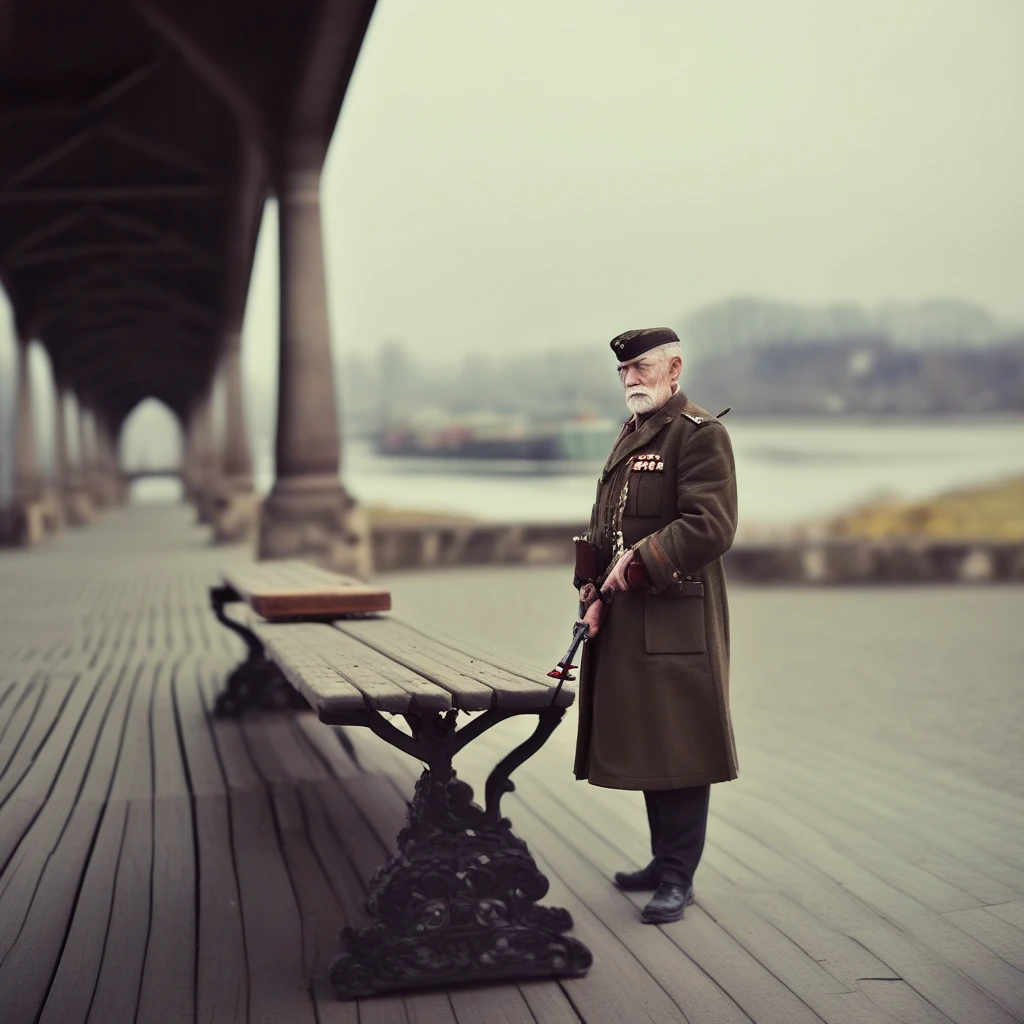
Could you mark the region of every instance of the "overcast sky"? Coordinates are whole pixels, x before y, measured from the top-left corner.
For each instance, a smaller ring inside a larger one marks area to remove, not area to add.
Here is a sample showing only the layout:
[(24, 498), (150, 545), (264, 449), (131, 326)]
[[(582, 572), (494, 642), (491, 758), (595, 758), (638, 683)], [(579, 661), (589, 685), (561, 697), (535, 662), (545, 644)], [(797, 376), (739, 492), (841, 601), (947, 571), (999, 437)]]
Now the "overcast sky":
[[(396, 337), (427, 353), (606, 339), (629, 327), (669, 322), (707, 302), (742, 292), (813, 303), (964, 296), (1008, 318), (1024, 319), (1024, 3), (1016, 0), (520, 0), (513, 4), (461, 0), (380, 0), (330, 150), (322, 185), (333, 318), (339, 351)], [(252, 306), (274, 294), (273, 264), (263, 259)]]
[[(1009, 0), (522, 0), (511, 3), (448, 0), (379, 0), (325, 168), (322, 191), (335, 350), (341, 355), (397, 338), (428, 358), (517, 346), (538, 351), (556, 344), (593, 341), (600, 352), (610, 336), (634, 326), (673, 323), (700, 304), (741, 293), (814, 303), (958, 296), (984, 304), (1000, 317), (1024, 321), (1024, 2)], [(262, 233), (244, 333), (246, 377), (259, 396), (273, 388), (277, 329), (276, 222), (271, 206)]]

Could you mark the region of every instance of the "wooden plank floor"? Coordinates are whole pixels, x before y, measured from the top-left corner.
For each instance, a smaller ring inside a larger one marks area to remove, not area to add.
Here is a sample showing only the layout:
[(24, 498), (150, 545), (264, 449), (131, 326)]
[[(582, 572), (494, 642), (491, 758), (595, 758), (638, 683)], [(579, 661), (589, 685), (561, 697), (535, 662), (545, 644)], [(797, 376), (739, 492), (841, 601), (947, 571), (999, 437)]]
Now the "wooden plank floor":
[[(0, 1023), (256, 1022), (632, 1024), (636, 1022), (998, 1024), (1024, 1019), (1024, 682), (1024, 591), (1009, 588), (816, 591), (740, 588), (733, 591), (734, 696), (742, 778), (714, 789), (707, 851), (697, 879), (697, 904), (681, 922), (653, 929), (638, 922), (639, 898), (612, 889), (609, 874), (647, 860), (645, 821), (639, 796), (576, 784), (570, 770), (575, 725), (571, 714), (545, 749), (522, 769), (504, 807), (552, 880), (549, 901), (569, 907), (596, 963), (586, 979), (486, 986), (341, 1003), (324, 982), (342, 925), (364, 921), (365, 884), (393, 841), (418, 765), (370, 735), (349, 729), (357, 761), (309, 714), (247, 717), (243, 722), (213, 722), (207, 711), (240, 646), (213, 619), (204, 593), (225, 553), (211, 550), (183, 508), (146, 507), (118, 512), (34, 552), (0, 554)], [(457, 570), (392, 579), (396, 612), (540, 664), (561, 652), (574, 609), (564, 569)], [(475, 784), (528, 725), (508, 722), (459, 755), (458, 771)]]

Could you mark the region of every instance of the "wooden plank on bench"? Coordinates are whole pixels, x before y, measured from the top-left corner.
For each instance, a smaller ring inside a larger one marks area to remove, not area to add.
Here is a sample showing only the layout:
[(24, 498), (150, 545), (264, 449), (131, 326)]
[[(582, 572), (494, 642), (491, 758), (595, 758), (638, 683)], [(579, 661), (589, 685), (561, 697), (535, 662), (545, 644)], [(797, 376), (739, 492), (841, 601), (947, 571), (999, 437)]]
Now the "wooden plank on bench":
[(344, 678), (353, 684), (364, 694), (371, 706), (381, 710), (390, 710), (389, 702), (399, 706), (403, 694), (407, 703), (400, 710), (404, 712), (444, 712), (452, 708), (452, 696), (449, 691), (357, 639), (331, 627), (318, 627), (323, 629), (317, 651), (324, 660)]
[[(447, 633), (435, 628), (432, 623), (429, 628), (405, 623), (408, 627), (431, 641), (449, 648), (454, 648), (480, 662), (491, 665), (513, 675), (520, 676), (531, 682), (541, 681), (543, 685), (558, 685), (548, 683), (546, 674), (538, 671), (538, 665), (529, 665), (519, 660), (515, 654), (499, 654), (479, 647), (470, 640)], [(563, 693), (567, 688), (570, 693), (575, 693), (575, 682), (566, 682), (563, 687)]]
[(282, 561), (221, 568), (221, 576), (258, 614), (268, 621), (279, 621), (302, 618), (327, 618), (343, 615), (387, 611), (391, 606), (391, 596), (389, 590), (369, 586), (356, 579), (337, 574), (297, 561)]
[(370, 708), (389, 713), (420, 713), (434, 711), (444, 712), (452, 707), (451, 695), (447, 691), (369, 647), (325, 625), (313, 623), (275, 624), (261, 623), (254, 617), (250, 625), (293, 686), (301, 692), (323, 721), (329, 722), (337, 715)]
[(266, 647), (267, 653), (282, 671), (289, 682), (319, 710), (318, 704), (330, 705), (337, 711), (365, 711), (366, 703), (362, 693), (351, 683), (344, 679), (311, 649), (307, 630), (311, 627), (316, 630), (316, 624), (298, 624), (277, 627), (254, 620), (250, 626)]
[[(501, 657), (491, 655), (487, 661), (435, 639), (406, 624), (390, 619), (381, 619), (336, 622), (333, 628), (349, 635), (451, 692), (456, 706), (464, 710), (482, 710), (492, 707), (514, 710), (540, 708), (550, 705), (556, 683), (538, 670), (534, 680), (500, 668)], [(573, 702), (574, 691), (566, 684), (559, 694), (556, 706), (567, 707)]]

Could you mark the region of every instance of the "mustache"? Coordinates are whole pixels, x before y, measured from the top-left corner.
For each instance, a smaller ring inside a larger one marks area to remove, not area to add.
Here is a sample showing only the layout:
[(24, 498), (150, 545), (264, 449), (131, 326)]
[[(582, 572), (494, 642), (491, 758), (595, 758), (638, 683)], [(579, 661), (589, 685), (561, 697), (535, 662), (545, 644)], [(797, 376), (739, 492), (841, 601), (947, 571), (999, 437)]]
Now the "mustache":
[(632, 409), (635, 404), (642, 412), (653, 406), (656, 400), (653, 395), (646, 390), (637, 389), (627, 392), (625, 397), (626, 404)]

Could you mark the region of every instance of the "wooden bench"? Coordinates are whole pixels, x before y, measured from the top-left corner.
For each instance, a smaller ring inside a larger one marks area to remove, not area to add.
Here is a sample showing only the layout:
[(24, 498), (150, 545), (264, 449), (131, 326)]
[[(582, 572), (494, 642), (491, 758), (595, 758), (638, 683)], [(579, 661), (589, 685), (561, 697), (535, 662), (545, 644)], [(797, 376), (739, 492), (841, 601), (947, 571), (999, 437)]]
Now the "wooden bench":
[[(222, 585), (210, 589), (217, 619), (244, 639), (249, 656), (232, 672), (215, 712), (233, 716), (247, 710), (310, 706), (324, 723), (335, 726), (362, 726), (425, 764), (394, 852), (374, 877), (366, 903), (374, 923), (344, 932), (345, 950), (331, 966), (331, 980), (342, 999), (432, 984), (584, 974), (592, 963), (589, 949), (565, 933), (573, 926), (569, 911), (537, 905), (549, 887), (525, 845), (499, 810), (502, 795), (512, 790), (511, 773), (545, 743), (575, 698), (570, 683), (560, 687), (541, 671), (379, 614), (390, 608), (390, 593), (302, 563), (276, 562), (222, 570)], [(451, 760), (464, 746), (496, 724), (523, 713), (537, 715), (536, 729), (495, 767), (486, 781), (484, 807), (474, 804), (472, 789), (456, 776)], [(228, 618), (225, 606), (240, 601), (247, 606), (242, 619)], [(410, 731), (397, 728), (385, 715), (402, 715)], [(459, 712), (479, 713), (457, 728)]]

